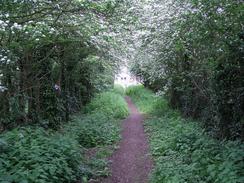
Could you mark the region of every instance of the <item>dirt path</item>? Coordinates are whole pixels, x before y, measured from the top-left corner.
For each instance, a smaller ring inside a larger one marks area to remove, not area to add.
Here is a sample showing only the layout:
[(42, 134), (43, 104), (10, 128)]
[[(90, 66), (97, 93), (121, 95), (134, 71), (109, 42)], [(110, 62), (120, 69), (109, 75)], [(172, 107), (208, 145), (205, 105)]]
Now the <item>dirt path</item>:
[(130, 110), (130, 115), (123, 123), (122, 139), (119, 145), (119, 149), (111, 156), (110, 161), (112, 162), (110, 167), (112, 172), (112, 176), (102, 181), (104, 183), (148, 183), (148, 177), (149, 173), (152, 168), (152, 162), (148, 154), (148, 143), (144, 131), (142, 123), (143, 117), (138, 111), (133, 103), (129, 97), (125, 97), (127, 102)]

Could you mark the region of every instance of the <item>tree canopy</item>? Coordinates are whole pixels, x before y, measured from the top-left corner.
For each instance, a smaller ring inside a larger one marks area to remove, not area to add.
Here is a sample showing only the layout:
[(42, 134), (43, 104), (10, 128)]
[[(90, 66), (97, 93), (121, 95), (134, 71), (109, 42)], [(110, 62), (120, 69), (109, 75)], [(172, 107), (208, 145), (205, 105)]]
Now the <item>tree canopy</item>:
[(183, 115), (202, 120), (207, 128), (211, 130), (219, 137), (235, 138), (243, 136), (243, 88), (244, 84), (243, 51), (243, 12), (244, 6), (242, 0), (215, 0), (211, 1), (203, 0), (187, 0), (183, 1), (175, 0), (139, 0), (131, 1), (101, 0), (97, 1), (83, 0), (62, 1), (50, 0), (14, 0), (10, 1), (6, 0), (1, 2), (0, 15), (0, 43), (1, 47), (0, 56), (1, 104), (1, 125), (3, 129), (14, 126), (15, 122), (22, 123), (45, 120), (53, 127), (64, 119), (68, 120), (69, 114), (77, 110), (84, 104), (97, 92), (112, 86), (115, 74), (118, 70), (119, 66), (125, 62), (129, 64), (132, 72), (142, 78), (144, 84), (156, 91), (165, 93), (172, 107), (179, 109)]
[(244, 42), (243, 21), (244, 5), (242, 1), (218, 0), (208, 1), (204, 0), (168, 1), (161, 1), (153, 0), (142, 3), (144, 8), (137, 8), (140, 13), (139, 24), (140, 29), (137, 28), (137, 35), (141, 38), (140, 44), (135, 42), (136, 47), (131, 64), (131, 71), (143, 78), (144, 84), (156, 91), (163, 91), (167, 96), (170, 102), (171, 106), (180, 110), (184, 116), (196, 118), (202, 120), (207, 128), (213, 130), (218, 137), (229, 138), (243, 137), (244, 130), (243, 121), (244, 97), (243, 99), (244, 73), (243, 50)]
[(15, 0), (11, 1), (6, 0), (1, 1), (0, 16), (0, 43), (1, 47), (0, 54), (0, 91), (1, 104), (0, 108), (1, 114), (0, 125), (2, 129), (13, 127), (17, 124), (44, 121), (53, 127), (57, 126), (63, 120), (68, 120), (69, 114), (77, 110), (85, 103), (97, 92), (101, 90), (112, 86), (114, 75), (118, 67), (118, 60), (112, 56), (108, 46), (114, 44), (113, 36), (110, 32), (111, 26), (115, 9), (120, 7), (120, 4), (116, 1), (105, 0), (101, 1), (77, 0), (68, 1), (32, 0), (28, 1), (22, 0)]

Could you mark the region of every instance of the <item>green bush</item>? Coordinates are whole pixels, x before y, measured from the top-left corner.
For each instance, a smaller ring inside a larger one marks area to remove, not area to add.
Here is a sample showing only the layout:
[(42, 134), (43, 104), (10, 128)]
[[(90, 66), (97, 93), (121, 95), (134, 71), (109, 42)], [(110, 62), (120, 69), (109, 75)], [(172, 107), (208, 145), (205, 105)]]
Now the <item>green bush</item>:
[(162, 100), (156, 105), (157, 102), (149, 102), (155, 100), (155, 96), (150, 91), (145, 89), (142, 87), (138, 87), (134, 88), (130, 88), (128, 92), (127, 92), (139, 106), (143, 110), (151, 114), (149, 116), (145, 121), (145, 129), (149, 137), (151, 152), (155, 161), (155, 167), (151, 177), (151, 182), (156, 183), (204, 183), (208, 182), (223, 183), (240, 183), (244, 182), (244, 144), (238, 141), (221, 141), (214, 139), (206, 134), (199, 124), (182, 118), (179, 113), (170, 109)]
[(53, 182), (66, 182), (75, 181), (79, 167), (82, 162), (81, 150), (81, 146), (72, 138), (67, 135), (55, 134), (51, 134), (43, 129), (41, 128), (34, 129), (28, 128), (24, 128), (20, 129), (16, 129), (6, 133), (2, 138), (6, 141), (8, 147), (5, 151), (0, 154), (0, 180), (3, 182), (34, 182), (38, 183)]
[(73, 122), (66, 127), (66, 130), (73, 134), (75, 139), (84, 147), (89, 148), (104, 145), (110, 145), (114, 143), (115, 141), (119, 140), (119, 134), (120, 130), (119, 125), (119, 120), (112, 119), (107, 116), (105, 115), (107, 114), (97, 112), (97, 113), (90, 114), (83, 116), (76, 116)]

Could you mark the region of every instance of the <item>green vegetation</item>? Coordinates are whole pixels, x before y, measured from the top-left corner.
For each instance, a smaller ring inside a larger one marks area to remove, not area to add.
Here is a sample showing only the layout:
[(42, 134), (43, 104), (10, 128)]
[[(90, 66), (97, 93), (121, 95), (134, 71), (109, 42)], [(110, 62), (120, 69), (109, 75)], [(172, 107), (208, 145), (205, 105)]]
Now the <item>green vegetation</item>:
[(2, 0), (0, 8), (0, 115), (0, 132), (23, 125), (30, 124), (39, 124), (44, 123), (48, 128), (57, 129), (64, 123), (69, 121), (71, 115), (81, 109), (84, 105), (88, 103), (95, 94), (113, 87), (114, 76), (118, 69), (119, 62), (111, 57), (105, 48), (105, 45), (113, 43), (108, 32), (108, 25), (113, 24), (111, 18), (115, 9), (119, 7), (119, 3), (108, 0), (97, 1), (83, 0), (56, 0), (52, 1), (48, 0)]
[[(13, 182), (44, 183), (74, 182), (78, 180), (88, 181), (91, 178), (108, 175), (107, 162), (103, 159), (111, 153), (115, 144), (120, 138), (120, 127), (119, 122), (121, 118), (125, 117), (128, 113), (127, 105), (122, 96), (116, 93), (110, 92), (105, 92), (96, 96), (86, 108), (86, 113), (74, 115), (71, 121), (63, 126), (59, 131), (46, 130), (41, 127), (27, 127), (17, 128), (2, 134), (0, 137), (0, 182), (9, 183)], [(86, 153), (90, 151), (89, 148), (96, 151), (92, 157), (86, 157)], [(110, 111), (116, 111), (115, 115)]]
[(125, 90), (123, 86), (116, 84), (115, 83), (113, 90), (113, 92), (121, 95), (125, 95)]
[(86, 111), (89, 113), (93, 113), (94, 111), (98, 111), (98, 109), (100, 109), (99, 112), (101, 112), (109, 116), (113, 116), (115, 118), (123, 118), (127, 116), (128, 115), (128, 111), (126, 103), (122, 97), (120, 95), (113, 92), (105, 92), (101, 94), (98, 94), (95, 98), (92, 103), (88, 104), (86, 107)]
[[(244, 11), (244, 0), (39, 0), (1, 0), (0, 7), (0, 183), (53, 182), (86, 182), (92, 177), (108, 175), (107, 162), (103, 159), (112, 152), (114, 144), (119, 138), (119, 120), (128, 116), (128, 109), (123, 97), (125, 93), (131, 96), (138, 107), (148, 118), (145, 123), (145, 127), (150, 137), (151, 146), (156, 165), (152, 178), (152, 182), (189, 182), (240, 183), (244, 182), (243, 168), (244, 112), (244, 27), (243, 23)], [(117, 85), (113, 88), (115, 78), (120, 78), (121, 82), (135, 82), (133, 78), (115, 76), (121, 71), (127, 71), (127, 67), (148, 90), (142, 86), (130, 87), (125, 91), (123, 87)], [(91, 157), (87, 157), (91, 150), (97, 152)], [(153, 94), (150, 90), (158, 94)]]
[(160, 113), (163, 108), (165, 107), (165, 103), (162, 97), (157, 96), (154, 94), (148, 89), (144, 88), (144, 86), (140, 85), (136, 86), (131, 86), (126, 89), (126, 94), (132, 97), (133, 102), (134, 102), (139, 109), (139, 111), (140, 111), (146, 114), (155, 114)]
[(148, 3), (147, 12), (143, 11), (141, 26), (145, 26), (150, 21), (152, 31), (146, 36), (144, 35), (143, 43), (132, 61), (131, 70), (142, 79), (144, 85), (156, 92), (160, 91), (166, 92), (167, 99), (171, 107), (178, 110), (186, 117), (191, 117), (200, 121), (204, 122), (204, 127), (213, 134), (216, 138), (229, 139), (233, 140), (238, 139), (244, 140), (244, 64), (243, 60), (244, 52), (244, 31), (243, 27), (244, 7), (243, 1), (235, 0), (162, 0), (153, 0)]
[(3, 182), (39, 182), (37, 183), (46, 182), (59, 182), (74, 181), (76, 177), (79, 173), (79, 166), (81, 165), (82, 161), (81, 147), (78, 142), (73, 139), (69, 134), (53, 134), (44, 130), (40, 128), (35, 129), (27, 128), (21, 129), (16, 129), (7, 133), (2, 135), (2, 140), (5, 146), (4, 151), (0, 155), (0, 167), (1, 165), (0, 174), (0, 180)]
[(238, 141), (222, 141), (214, 139), (207, 134), (199, 124), (188, 119), (183, 119), (180, 115), (180, 113), (169, 108), (166, 101), (162, 97), (154, 95), (152, 92), (140, 86), (140, 87), (130, 87), (127, 92), (139, 108), (148, 115), (144, 125), (150, 141), (151, 151), (155, 163), (155, 167), (150, 180), (154, 183), (193, 183), (200, 182), (204, 183), (208, 182), (225, 183), (242, 183), (244, 180), (244, 161), (244, 145)]

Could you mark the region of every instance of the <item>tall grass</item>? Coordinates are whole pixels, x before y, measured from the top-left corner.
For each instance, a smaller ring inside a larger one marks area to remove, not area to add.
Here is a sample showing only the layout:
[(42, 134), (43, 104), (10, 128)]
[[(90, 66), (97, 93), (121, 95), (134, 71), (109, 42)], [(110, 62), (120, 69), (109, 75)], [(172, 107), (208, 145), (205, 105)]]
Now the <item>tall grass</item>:
[(87, 105), (85, 109), (86, 113), (90, 113), (98, 112), (103, 113), (114, 118), (118, 118), (120, 119), (124, 118), (128, 115), (128, 111), (127, 104), (124, 99), (120, 94), (115, 93), (111, 91), (109, 91), (97, 95), (92, 101), (91, 103)]
[(119, 94), (122, 96), (126, 95), (125, 94), (125, 90), (124, 87), (118, 84), (115, 84), (113, 90), (112, 88), (112, 92)]
[(133, 100), (138, 105), (139, 109), (148, 114), (148, 117), (145, 121), (144, 126), (149, 137), (151, 152), (155, 162), (155, 166), (151, 178), (151, 183), (233, 183), (240, 183), (244, 182), (244, 144), (238, 141), (220, 141), (209, 137), (197, 123), (187, 119), (183, 119), (178, 112), (174, 111), (168, 107), (166, 102), (162, 98), (155, 96), (151, 91), (141, 87), (132, 87), (127, 90), (127, 94), (131, 96)]
[(163, 109), (164, 111), (165, 107), (167, 104), (166, 100), (164, 100), (161, 96), (157, 96), (150, 91), (150, 90), (145, 88), (141, 85), (136, 85), (138, 86), (131, 86), (126, 89), (126, 95), (130, 96), (141, 112), (147, 114), (155, 114), (160, 113)]

